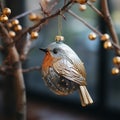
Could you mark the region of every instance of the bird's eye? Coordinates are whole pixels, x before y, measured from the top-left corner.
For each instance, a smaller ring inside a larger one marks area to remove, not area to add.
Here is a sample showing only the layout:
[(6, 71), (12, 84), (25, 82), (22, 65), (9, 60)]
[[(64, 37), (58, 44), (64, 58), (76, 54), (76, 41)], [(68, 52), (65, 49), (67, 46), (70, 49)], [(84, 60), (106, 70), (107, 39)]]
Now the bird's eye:
[(53, 53), (56, 54), (58, 53), (58, 51), (55, 47), (55, 49), (53, 49)]

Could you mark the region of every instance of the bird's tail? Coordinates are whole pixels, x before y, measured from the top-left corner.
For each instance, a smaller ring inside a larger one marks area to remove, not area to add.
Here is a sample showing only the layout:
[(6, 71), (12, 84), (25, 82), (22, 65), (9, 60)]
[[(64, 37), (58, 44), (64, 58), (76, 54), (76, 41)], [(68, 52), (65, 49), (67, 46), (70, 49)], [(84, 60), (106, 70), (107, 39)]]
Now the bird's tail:
[(79, 86), (80, 90), (79, 88), (80, 95), (81, 105), (84, 106), (89, 105), (87, 104), (92, 104), (93, 102), (93, 101), (86, 87), (87, 86)]

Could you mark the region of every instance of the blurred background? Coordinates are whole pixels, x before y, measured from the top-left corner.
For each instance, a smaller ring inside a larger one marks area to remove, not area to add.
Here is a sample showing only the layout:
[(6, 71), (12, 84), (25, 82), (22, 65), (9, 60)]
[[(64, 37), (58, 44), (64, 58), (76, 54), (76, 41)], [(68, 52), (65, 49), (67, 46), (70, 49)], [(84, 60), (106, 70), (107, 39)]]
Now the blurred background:
[[(111, 70), (113, 66), (112, 59), (114, 56), (114, 52), (111, 50), (103, 50), (103, 44), (98, 38), (94, 41), (90, 41), (88, 38), (89, 32), (93, 32), (73, 17), (66, 13), (65, 15), (67, 20), (62, 21), (63, 26), (62, 29), (62, 34), (65, 38), (65, 43), (71, 47), (78, 55), (84, 63), (86, 68), (87, 76), (88, 89), (95, 103), (91, 105), (84, 108), (81, 107), (80, 102), (79, 95), (77, 91), (72, 94), (68, 96), (58, 96), (51, 92), (47, 86), (46, 87), (42, 79), (40, 71), (34, 71), (24, 74), (26, 90), (27, 92), (27, 112), (28, 120), (102, 120), (113, 119), (115, 120), (120, 119), (120, 76), (115, 76), (111, 75)], [(33, 46), (34, 46), (27, 59), (23, 64), (23, 68), (26, 68), (34, 66), (41, 66), (44, 55), (39, 49), (41, 47), (46, 47), (49, 43), (53, 42), (57, 34), (58, 24), (58, 18), (53, 18), (55, 19), (50, 20), (48, 24), (43, 27), (39, 34), (40, 34), (38, 39), (34, 41)], [(80, 6), (76, 5), (72, 9), (73, 11), (83, 18), (89, 23), (99, 30), (103, 33), (108, 32), (105, 24), (99, 16), (87, 6), (87, 10), (83, 12), (78, 11)], [(39, 0), (25, 0), (15, 1), (17, 0), (8, 1), (6, 0), (6, 6), (12, 9), (12, 16), (15, 16), (24, 12), (35, 8), (39, 8)], [(120, 1), (118, 0), (113, 1), (109, 0), (109, 4), (110, 10), (119, 39), (120, 37), (120, 9), (119, 4), (120, 6)], [(6, 84), (0, 75), (0, 115), (2, 120), (2, 116), (6, 115), (6, 114), (10, 116), (10, 113), (4, 114), (3, 110), (5, 106), (4, 89)], [(32, 23), (28, 19), (28, 17), (25, 17), (20, 20), (23, 26), (23, 27), (30, 26)], [(95, 6), (101, 10), (100, 4), (100, 0), (96, 0)], [(8, 108), (9, 113), (12, 108), (11, 104)], [(9, 102), (14, 103), (10, 97)], [(10, 87), (11, 91), (11, 95), (8, 96), (12, 97), (12, 90)], [(7, 86), (12, 85), (9, 82)], [(2, 58), (1, 54), (0, 56), (1, 60)]]

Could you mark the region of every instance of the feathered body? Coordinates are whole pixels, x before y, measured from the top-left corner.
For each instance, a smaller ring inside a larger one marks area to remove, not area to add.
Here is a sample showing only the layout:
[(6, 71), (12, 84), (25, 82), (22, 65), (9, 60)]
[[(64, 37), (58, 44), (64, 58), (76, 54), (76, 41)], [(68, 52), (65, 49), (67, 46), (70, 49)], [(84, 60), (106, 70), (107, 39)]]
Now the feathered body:
[(42, 68), (42, 72), (43, 78), (47, 86), (54, 92), (59, 95), (67, 95), (78, 89), (80, 93), (80, 97), (82, 106), (86, 106), (86, 105), (94, 103), (88, 92), (86, 86), (87, 85), (86, 80), (86, 74), (83, 62), (80, 59), (76, 53), (67, 45), (61, 42), (53, 42), (45, 49), (44, 50), (46, 53), (45, 57), (43, 61)]

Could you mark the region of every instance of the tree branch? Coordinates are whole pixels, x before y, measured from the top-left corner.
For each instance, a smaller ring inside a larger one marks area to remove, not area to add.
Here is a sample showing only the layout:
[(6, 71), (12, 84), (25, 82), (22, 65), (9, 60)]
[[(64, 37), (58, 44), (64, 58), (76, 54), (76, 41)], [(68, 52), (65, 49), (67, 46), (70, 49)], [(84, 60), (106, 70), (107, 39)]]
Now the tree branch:
[(23, 73), (30, 72), (35, 70), (39, 70), (37, 71), (41, 70), (41, 67), (37, 66), (33, 67), (27, 69), (23, 69), (22, 71)]
[(23, 75), (22, 71), (22, 67), (21, 63), (19, 59), (19, 55), (15, 47), (16, 46), (11, 46), (13, 47), (9, 47), (8, 49), (10, 57), (12, 60), (10, 64), (13, 66), (13, 70), (14, 84), (16, 95), (15, 93), (16, 99), (16, 120), (26, 120), (26, 99), (25, 88)]
[[(97, 34), (101, 37), (103, 34), (96, 29), (92, 26), (89, 24), (84, 20), (72, 11), (70, 10), (66, 11), (72, 16), (84, 24), (84, 25)], [(115, 43), (111, 40), (111, 42), (114, 47), (115, 48), (119, 50), (120, 50), (120, 46), (119, 45)]]
[(22, 36), (28, 32), (30, 32), (34, 30), (34, 29), (38, 27), (42, 24), (51, 19), (61, 14), (61, 11), (63, 13), (68, 10), (67, 9), (73, 2), (73, 0), (71, 0), (67, 3), (60, 9), (51, 15), (46, 17), (45, 17), (39, 21), (39, 22), (32, 26), (28, 28), (27, 28), (23, 31), (22, 32), (22, 33), (18, 35), (15, 39), (13, 43), (20, 39)]
[(38, 26), (43, 23), (50, 19), (51, 19), (61, 14), (61, 12), (64, 13), (67, 9), (68, 6), (74, 2), (72, 0), (70, 1), (59, 10), (55, 13), (42, 19), (36, 24), (28, 29), (28, 31), (31, 31)]
[(92, 4), (88, 1), (87, 4), (90, 8), (94, 10), (96, 13), (102, 17), (104, 17), (104, 16), (101, 11), (100, 11)]
[(81, 22), (87, 27), (94, 32), (100, 36), (102, 36), (102, 32), (101, 34), (99, 31), (89, 24), (83, 19), (76, 14), (71, 10), (67, 10), (68, 13), (75, 18)]
[(18, 19), (27, 15), (31, 13), (32, 12), (39, 10), (40, 10), (40, 8), (36, 8), (32, 10), (30, 10), (28, 11), (18, 15), (9, 20), (10, 21), (12, 21), (14, 19)]
[[(104, 19), (107, 25), (108, 25), (108, 29), (111, 35), (113, 42), (117, 44), (118, 46), (119, 44), (118, 36), (117, 35), (112, 21), (108, 7), (108, 5), (107, 0), (102, 0), (101, 3), (102, 8), (103, 12), (102, 10), (104, 17)], [(117, 49), (115, 50), (117, 55), (120, 55), (120, 50)]]
[[(13, 76), (15, 89), (16, 95), (15, 93), (16, 99), (16, 120), (26, 120), (26, 99), (25, 88), (23, 75), (22, 71), (22, 67), (21, 62), (19, 58), (19, 55), (16, 48), (14, 44), (13, 45), (8, 47), (8, 45), (6, 49), (8, 53), (9, 58), (8, 60), (10, 65), (13, 65), (13, 74), (12, 72)], [(11, 42), (13, 42), (13, 38), (12, 40), (9, 35), (7, 30), (1, 22), (0, 24), (0, 28), (2, 32), (2, 33), (5, 37), (6, 39), (2, 42), (4, 42), (10, 45)]]

